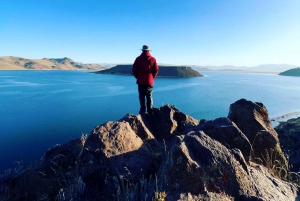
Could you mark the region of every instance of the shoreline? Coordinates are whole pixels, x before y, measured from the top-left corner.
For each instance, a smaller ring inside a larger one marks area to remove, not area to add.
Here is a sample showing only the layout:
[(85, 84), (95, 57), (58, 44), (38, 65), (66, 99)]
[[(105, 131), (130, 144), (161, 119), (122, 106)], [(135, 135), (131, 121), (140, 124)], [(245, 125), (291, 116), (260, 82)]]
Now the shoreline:
[(300, 117), (300, 111), (296, 111), (296, 112), (287, 113), (279, 116), (277, 116), (270, 118), (272, 126), (275, 128), (277, 126), (282, 122), (285, 122), (291, 119), (297, 118)]
[[(208, 72), (227, 73), (236, 73), (241, 74), (239, 73), (246, 74), (252, 74), (250, 73), (257, 74), (270, 74), (279, 75), (280, 72), (270, 71), (259, 71), (241, 70), (198, 70), (191, 67), (194, 70), (200, 73), (203, 72)], [(0, 68), (0, 71), (98, 71), (107, 70), (110, 68), (100, 69), (49, 69), (30, 69), (14, 68), (8, 69)], [(118, 73), (114, 73), (114, 74), (127, 75), (127, 74)], [(111, 74), (109, 73), (98, 73), (101, 74)], [(162, 67), (164, 67), (163, 65)]]
[(272, 74), (277, 75), (281, 72), (267, 71), (254, 71), (238, 70), (206, 70), (200, 71), (199, 69), (199, 72), (212, 72), (227, 73), (245, 73), (243, 74), (247, 73), (262, 74)]

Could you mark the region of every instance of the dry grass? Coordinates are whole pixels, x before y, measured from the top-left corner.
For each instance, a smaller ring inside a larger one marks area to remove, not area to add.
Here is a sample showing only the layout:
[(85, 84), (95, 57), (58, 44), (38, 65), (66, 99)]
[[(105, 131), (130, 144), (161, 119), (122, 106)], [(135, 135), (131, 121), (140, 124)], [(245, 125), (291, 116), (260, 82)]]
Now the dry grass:
[(256, 160), (262, 162), (260, 163), (265, 164), (265, 166), (269, 171), (272, 174), (278, 178), (283, 179), (284, 179), (287, 177), (288, 171), (288, 167), (284, 164), (279, 160), (278, 159), (278, 153), (271, 149), (267, 150), (266, 148), (264, 156), (262, 153), (261, 158), (256, 158)]

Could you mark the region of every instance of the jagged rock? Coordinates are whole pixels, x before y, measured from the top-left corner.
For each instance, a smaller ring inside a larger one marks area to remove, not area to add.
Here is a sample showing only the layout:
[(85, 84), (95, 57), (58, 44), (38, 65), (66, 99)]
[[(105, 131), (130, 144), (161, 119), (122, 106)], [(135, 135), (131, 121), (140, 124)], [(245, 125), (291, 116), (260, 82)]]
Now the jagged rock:
[[(281, 149), (277, 133), (272, 126), (271, 122), (268, 116), (268, 112), (265, 106), (261, 103), (248, 101), (244, 99), (241, 99), (230, 105), (230, 110), (228, 116), (228, 118), (232, 120), (246, 136), (249, 140), (252, 146), (253, 154), (251, 160), (258, 163), (262, 164), (266, 166), (271, 166), (275, 165), (279, 167), (283, 167), (287, 170), (288, 163)], [(274, 161), (277, 161), (277, 164), (274, 164)]]
[(62, 171), (67, 173), (70, 167), (74, 167), (80, 153), (82, 149), (82, 144), (80, 139), (74, 139), (65, 144), (61, 145), (59, 145), (59, 144), (52, 148), (48, 150), (38, 162), (36, 165), (36, 169), (38, 169), (42, 174), (49, 175), (53, 175), (57, 173), (54, 171), (58, 168)]
[[(202, 131), (194, 131), (184, 136), (178, 136), (169, 151), (166, 161), (159, 170), (158, 177), (161, 183), (160, 189), (166, 189), (174, 195), (177, 195), (186, 192), (190, 192), (195, 195), (197, 195), (204, 191), (204, 186), (210, 192), (214, 192), (219, 193), (224, 192), (237, 200), (293, 200), (298, 195), (294, 192), (297, 191), (297, 187), (290, 184), (274, 178), (261, 165), (255, 168), (248, 166), (249, 171), (244, 169), (247, 164), (241, 164), (230, 151), (225, 146), (209, 137)], [(284, 194), (281, 192), (284, 188)]]
[(181, 112), (175, 107), (171, 105), (166, 105), (160, 108), (154, 108), (153, 111), (153, 115), (148, 115), (145, 119), (150, 128), (149, 129), (155, 137), (155, 138), (160, 139), (168, 139), (175, 135), (181, 135), (184, 131), (185, 130), (195, 126), (199, 124), (199, 121), (193, 118), (192, 117)]
[[(62, 199), (78, 201), (106, 200), (151, 201), (156, 189), (160, 192), (165, 191), (167, 195), (166, 201), (185, 200), (195, 201), (200, 200), (243, 200), (247, 201), (258, 200), (299, 200), (299, 186), (274, 177), (271, 167), (267, 164), (259, 165), (252, 163), (250, 155), (251, 146), (249, 142), (250, 136), (254, 142), (253, 147), (262, 146), (260, 140), (252, 136), (258, 134), (265, 143), (264, 148), (268, 150), (272, 149), (278, 145), (278, 140), (274, 137), (276, 133), (270, 125), (259, 115), (264, 105), (240, 100), (241, 105), (234, 103), (230, 110), (229, 118), (220, 118), (209, 121), (203, 120), (199, 121), (181, 112), (173, 106), (167, 105), (153, 110), (153, 114), (143, 115), (127, 115), (118, 121), (110, 122), (95, 127), (88, 136), (83, 135), (80, 139), (75, 139), (64, 145), (57, 146), (47, 151), (39, 162), (30, 168), (5, 175), (0, 178), (0, 200), (40, 200), (44, 199), (53, 200)], [(38, 185), (37, 189), (32, 187)], [(259, 149), (255, 149), (257, 154)]]
[(157, 141), (151, 132), (150, 130), (149, 132), (150, 127), (148, 123), (145, 119), (145, 116), (139, 115), (134, 115), (128, 114), (119, 121), (121, 121), (128, 122), (136, 134), (144, 141)]
[(202, 123), (199, 124), (199, 126), (195, 127), (194, 130), (203, 130), (205, 134), (218, 141), (224, 145), (229, 149), (235, 148), (240, 149), (247, 162), (249, 162), (251, 151), (251, 147), (250, 143), (248, 139), (241, 131), (236, 125), (236, 124), (229, 119), (224, 117), (222, 118), (218, 118), (214, 120), (206, 121)]
[(188, 129), (198, 125), (199, 121), (190, 116), (185, 114), (180, 111), (175, 107), (171, 105), (166, 105), (159, 108), (153, 108), (152, 114), (146, 115), (127, 115), (119, 121), (124, 121), (129, 122), (132, 128), (142, 140), (146, 141), (150, 140), (151, 141), (158, 139), (159, 140), (172, 138), (175, 135), (180, 135), (184, 133), (184, 131)]
[(289, 160), (290, 165), (291, 163), (291, 171), (295, 172), (299, 172), (300, 168), (300, 116), (299, 118), (291, 119), (286, 122), (282, 122), (274, 129), (277, 131), (279, 138), (281, 146), (285, 153), (287, 153)]
[(152, 167), (152, 155), (148, 147), (145, 145), (140, 137), (138, 137), (128, 122), (117, 121), (119, 122), (108, 122), (100, 126), (95, 127), (94, 129), (88, 137), (84, 145), (84, 151), (79, 160), (83, 163), (99, 164), (101, 166), (105, 165), (108, 170), (110, 174), (119, 175), (126, 175), (130, 174), (132, 178), (141, 178), (143, 174), (149, 176), (150, 169), (148, 169)]
[(108, 122), (103, 125), (95, 127), (91, 134), (87, 138), (84, 146), (86, 150), (95, 153), (99, 153), (104, 154), (105, 158), (109, 158), (120, 155), (130, 152), (138, 150), (142, 147), (143, 141), (136, 134), (132, 129), (128, 122)]

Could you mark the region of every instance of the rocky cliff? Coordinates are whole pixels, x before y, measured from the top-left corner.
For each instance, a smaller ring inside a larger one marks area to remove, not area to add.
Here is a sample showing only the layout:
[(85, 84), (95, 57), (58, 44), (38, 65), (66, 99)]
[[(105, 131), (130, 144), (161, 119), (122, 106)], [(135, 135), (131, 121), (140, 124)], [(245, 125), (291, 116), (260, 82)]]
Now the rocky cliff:
[(12, 57), (0, 57), (0, 70), (54, 70), (100, 70), (105, 69), (105, 68), (98, 64), (85, 64), (78, 62), (76, 62), (71, 59), (66, 57), (62, 58), (53, 58), (33, 59), (29, 59), (18, 57), (14, 57), (10, 56)]
[[(174, 66), (159, 66), (159, 70), (158, 77), (198, 77), (203, 76), (194, 70), (190, 67)], [(101, 74), (107, 74), (126, 75), (132, 75), (132, 65), (118, 65), (109, 69), (96, 72), (94, 73)]]
[(112, 121), (95, 127), (89, 135), (84, 135), (79, 139), (75, 139), (66, 144), (56, 146), (48, 150), (38, 162), (30, 168), (20, 169), (12, 169), (0, 177), (0, 200), (74, 200), (81, 201), (104, 200), (149, 201), (156, 196), (161, 198), (156, 200), (184, 201), (209, 200), (273, 201), (288, 201), (300, 200), (299, 186), (287, 180), (289, 176), (286, 157), (282, 152), (277, 132), (272, 128), (266, 107), (262, 104), (241, 99), (230, 105), (230, 111), (228, 117), (222, 117), (212, 120), (198, 120), (179, 111), (176, 107), (169, 105), (154, 109), (153, 114), (143, 115), (136, 115), (128, 114), (118, 121)]

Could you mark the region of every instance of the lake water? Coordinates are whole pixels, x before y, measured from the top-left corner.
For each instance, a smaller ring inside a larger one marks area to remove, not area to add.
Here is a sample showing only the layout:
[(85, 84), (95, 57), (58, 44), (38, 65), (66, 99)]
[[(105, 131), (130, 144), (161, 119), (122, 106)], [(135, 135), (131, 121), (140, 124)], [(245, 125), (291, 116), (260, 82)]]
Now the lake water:
[[(139, 110), (137, 87), (134, 76), (103, 75), (80, 71), (0, 71), (0, 173), (6, 168), (11, 167), (14, 161), (22, 161), (26, 164), (31, 163), (40, 158), (46, 150), (57, 144), (65, 143), (74, 138), (80, 138), (82, 133), (90, 133), (95, 126), (106, 122), (120, 119), (128, 113), (137, 114)], [(195, 78), (156, 78), (153, 95), (155, 108), (167, 104), (175, 105), (179, 110), (196, 118), (209, 120), (219, 117), (226, 117), (228, 113), (230, 104), (241, 98), (245, 98), (252, 101), (264, 103), (268, 109), (270, 118), (291, 112), (300, 111), (300, 77), (288, 77), (271, 74), (256, 74), (201, 72), (206, 76)]]

